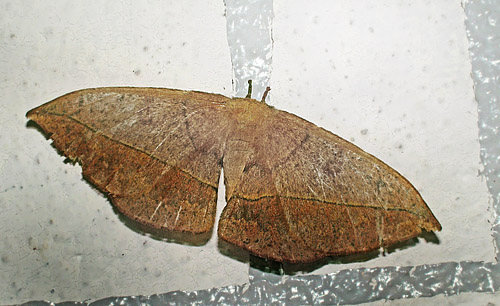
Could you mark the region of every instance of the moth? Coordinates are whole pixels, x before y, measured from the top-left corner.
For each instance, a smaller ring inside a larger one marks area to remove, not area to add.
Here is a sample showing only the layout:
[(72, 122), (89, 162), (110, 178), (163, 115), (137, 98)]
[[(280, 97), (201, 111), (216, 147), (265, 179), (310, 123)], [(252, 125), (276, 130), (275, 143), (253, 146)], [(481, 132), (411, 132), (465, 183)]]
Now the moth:
[(174, 232), (205, 233), (211, 230), (215, 222), (218, 180), (223, 167), (227, 203), (219, 219), (218, 237), (260, 257), (281, 262), (302, 263), (315, 261), (326, 256), (346, 255), (371, 251), (413, 238), (425, 231), (439, 231), (441, 226), (418, 192), (406, 178), (380, 160), (340, 137), (299, 117), (250, 98), (230, 98), (217, 94), (161, 88), (124, 88), (86, 89), (72, 92), (29, 111), (26, 115), (47, 133), (61, 154), (81, 164), (83, 177), (108, 196), (113, 205), (126, 216), (150, 228)]

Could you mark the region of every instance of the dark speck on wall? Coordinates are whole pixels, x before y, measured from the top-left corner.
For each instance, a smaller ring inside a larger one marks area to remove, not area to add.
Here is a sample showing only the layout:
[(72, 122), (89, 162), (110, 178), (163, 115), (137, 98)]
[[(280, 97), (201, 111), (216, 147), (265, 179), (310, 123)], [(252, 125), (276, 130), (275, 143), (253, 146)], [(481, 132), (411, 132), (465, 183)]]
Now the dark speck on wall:
[(368, 129), (363, 129), (359, 132), (363, 135), (366, 135), (368, 133)]

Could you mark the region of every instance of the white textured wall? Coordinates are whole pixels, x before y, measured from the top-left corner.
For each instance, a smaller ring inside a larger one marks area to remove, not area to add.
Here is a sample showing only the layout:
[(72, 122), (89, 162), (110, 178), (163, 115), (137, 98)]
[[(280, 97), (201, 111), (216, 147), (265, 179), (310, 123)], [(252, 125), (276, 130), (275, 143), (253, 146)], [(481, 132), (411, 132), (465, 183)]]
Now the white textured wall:
[(149, 294), (179, 290), (204, 289), (248, 282), (248, 268), (245, 264), (219, 253), (215, 237), (204, 247), (187, 246), (156, 240), (133, 231), (122, 222), (107, 200), (82, 179), (80, 167), (63, 163), (63, 159), (37, 129), (26, 127), (25, 111), (70, 91), (90, 87), (113, 86), (148, 86), (203, 90), (230, 95), (232, 91), (231, 61), (227, 43), (225, 9), (223, 1), (152, 1), (145, 3), (134, 1), (0, 1), (1, 71), (0, 113), (0, 304), (23, 302), (39, 298), (56, 301), (97, 299), (112, 295)]
[[(60, 95), (80, 88), (118, 85), (168, 87), (221, 93), (227, 95), (244, 92), (245, 76), (258, 81), (258, 92), (268, 80), (272, 89), (269, 99), (270, 104), (294, 113), (350, 140), (383, 160), (406, 176), (419, 190), (443, 226), (443, 231), (437, 234), (440, 244), (420, 242), (415, 246), (364, 262), (345, 265), (331, 264), (309, 272), (316, 275), (347, 268), (412, 265), (467, 260), (495, 262), (490, 226), (489, 195), (480, 172), (477, 105), (473, 97), (471, 71), (463, 22), (464, 13), (458, 1), (418, 2), (392, 1), (376, 4), (371, 1), (301, 2), (274, 1), (273, 46), (263, 41), (255, 48), (238, 48), (238, 44), (258, 33), (248, 32), (244, 27), (253, 23), (249, 16), (260, 16), (258, 1), (252, 1), (250, 11), (231, 11), (232, 23), (242, 26), (227, 34), (224, 1), (130, 1), (118, 3), (110, 1), (3, 1), (0, 7), (0, 305), (36, 300), (93, 300), (109, 296), (145, 295), (180, 290), (196, 290), (248, 282), (248, 264), (220, 254), (215, 236), (205, 247), (193, 247), (159, 241), (132, 230), (122, 222), (107, 200), (81, 179), (81, 167), (67, 164), (36, 129), (26, 127), (25, 112)], [(487, 303), (499, 298), (492, 295), (468, 294), (448, 298), (441, 296), (410, 301), (418, 305)], [(264, 286), (255, 292), (252, 302), (263, 297), (272, 288)], [(272, 55), (272, 71), (259, 59), (253, 67), (250, 62), (256, 58), (265, 59)], [(249, 275), (272, 280), (275, 276), (251, 270)], [(199, 293), (192, 298), (207, 304), (212, 296)], [(491, 14), (486, 21), (493, 27), (500, 22), (499, 15)], [(287, 285), (278, 285), (271, 290), (287, 292)], [(239, 8), (237, 0), (227, 2)]]

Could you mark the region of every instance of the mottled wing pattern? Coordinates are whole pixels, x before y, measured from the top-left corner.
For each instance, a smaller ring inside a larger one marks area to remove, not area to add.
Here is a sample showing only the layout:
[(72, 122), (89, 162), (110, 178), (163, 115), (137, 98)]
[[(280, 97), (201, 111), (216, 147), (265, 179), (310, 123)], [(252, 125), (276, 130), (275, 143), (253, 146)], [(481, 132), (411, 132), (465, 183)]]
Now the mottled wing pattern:
[(84, 177), (91, 182), (100, 190), (108, 194), (113, 204), (128, 217), (154, 228), (195, 233), (208, 232), (212, 227), (215, 219), (217, 186), (221, 165), (222, 151), (228, 128), (221, 119), (227, 98), (218, 95), (165, 89), (141, 88), (99, 88), (73, 92), (32, 110), (26, 115), (45, 130), (54, 141), (54, 145), (66, 156), (81, 163)]
[(415, 188), (401, 175), (381, 161), (345, 140), (294, 115), (248, 100), (241, 100), (236, 112), (238, 116), (248, 118), (243, 130), (238, 129), (230, 134), (224, 155), (224, 165), (228, 205), (224, 209), (219, 225), (219, 234), (221, 238), (246, 249), (262, 257), (279, 261), (296, 262), (307, 262), (331, 255), (342, 255), (368, 251), (415, 237), (423, 231), (439, 230), (441, 227)]
[(203, 233), (211, 230), (215, 218), (218, 176), (223, 165), (227, 203), (220, 220), (218, 233), (221, 238), (262, 257), (279, 261), (308, 262), (330, 255), (344, 255), (373, 250), (415, 237), (423, 231), (441, 230), (441, 226), (416, 190), (404, 177), (381, 161), (345, 140), (296, 116), (250, 99), (230, 99), (219, 95), (167, 89), (139, 88), (102, 88), (82, 90), (65, 95), (30, 111), (27, 115), (46, 131), (62, 154), (81, 163), (84, 177), (109, 196), (113, 204), (128, 217), (153, 228), (182, 232)]

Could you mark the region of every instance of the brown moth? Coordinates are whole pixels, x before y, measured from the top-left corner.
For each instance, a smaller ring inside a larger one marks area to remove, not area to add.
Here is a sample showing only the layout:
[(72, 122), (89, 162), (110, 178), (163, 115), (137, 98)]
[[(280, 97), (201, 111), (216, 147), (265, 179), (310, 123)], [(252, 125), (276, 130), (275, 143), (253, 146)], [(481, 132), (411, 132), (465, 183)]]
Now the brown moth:
[(441, 226), (415, 188), (401, 175), (380, 160), (340, 137), (301, 118), (250, 98), (230, 98), (217, 94), (157, 88), (97, 88), (72, 92), (29, 111), (26, 116), (37, 123), (53, 140), (55, 147), (66, 157), (81, 164), (84, 178), (108, 195), (112, 203), (125, 215), (151, 228), (179, 232), (204, 233), (211, 230), (215, 221), (218, 179), (223, 166), (227, 205), (221, 215), (218, 230), (219, 237), (260, 257), (282, 262), (311, 262), (327, 256), (344, 255), (370, 251), (410, 239), (425, 231), (438, 231)]

